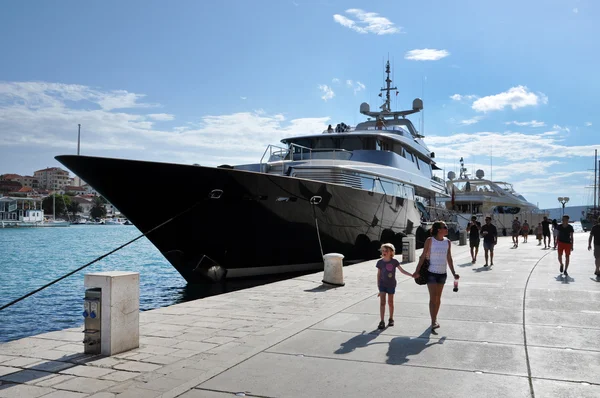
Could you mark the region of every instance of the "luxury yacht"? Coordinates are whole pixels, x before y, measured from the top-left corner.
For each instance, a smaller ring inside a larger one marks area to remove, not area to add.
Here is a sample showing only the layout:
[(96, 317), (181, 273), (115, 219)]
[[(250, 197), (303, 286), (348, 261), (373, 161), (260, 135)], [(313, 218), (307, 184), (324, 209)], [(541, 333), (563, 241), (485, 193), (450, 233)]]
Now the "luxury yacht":
[[(335, 129), (283, 139), (280, 145), (269, 145), (258, 163), (213, 167), (70, 155), (58, 156), (56, 159), (93, 187), (139, 228), (189, 283), (199, 281), (322, 268), (322, 254), (334, 252), (344, 254), (346, 263), (376, 258), (381, 241), (394, 242), (400, 252), (403, 238), (409, 234), (424, 235), (422, 222), (426, 220), (427, 206), (435, 206), (436, 197), (448, 195), (443, 180), (432, 175), (432, 169), (436, 169), (434, 157), (407, 116), (422, 111), (422, 99), (415, 99), (410, 110), (394, 111), (390, 110), (391, 94), (398, 89), (391, 86), (389, 61), (386, 66), (386, 84), (380, 95), (384, 100), (378, 111), (372, 111), (367, 103), (360, 104), (360, 112), (369, 119), (352, 128), (341, 122)], [(130, 193), (147, 191), (157, 180), (168, 181), (170, 186), (177, 187), (177, 200), (153, 201), (141, 201)]]

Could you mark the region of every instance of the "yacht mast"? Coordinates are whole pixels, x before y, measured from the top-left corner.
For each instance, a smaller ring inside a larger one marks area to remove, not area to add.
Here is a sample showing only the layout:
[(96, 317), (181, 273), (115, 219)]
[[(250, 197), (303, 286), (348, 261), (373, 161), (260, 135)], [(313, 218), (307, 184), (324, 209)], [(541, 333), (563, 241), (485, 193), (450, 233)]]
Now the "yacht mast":
[(391, 113), (391, 99), (390, 94), (391, 90), (397, 90), (397, 87), (391, 87), (391, 83), (392, 81), (390, 78), (390, 72), (391, 74), (389, 59), (388, 60), (386, 64), (386, 69), (385, 71), (387, 76), (385, 80), (386, 84), (386, 87), (381, 89), (380, 91), (382, 92), (386, 91), (386, 98), (385, 103), (379, 108), (382, 109), (382, 113)]

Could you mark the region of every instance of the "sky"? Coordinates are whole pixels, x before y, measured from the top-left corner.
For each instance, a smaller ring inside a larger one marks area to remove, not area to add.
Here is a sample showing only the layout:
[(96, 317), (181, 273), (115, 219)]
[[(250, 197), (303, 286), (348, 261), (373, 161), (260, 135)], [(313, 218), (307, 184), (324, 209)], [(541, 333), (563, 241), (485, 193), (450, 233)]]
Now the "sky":
[(513, 183), (516, 190), (541, 208), (558, 207), (557, 196), (570, 196), (569, 206), (593, 203), (594, 150), (600, 148), (598, 107), (600, 50), (600, 3), (592, 0), (542, 0), (490, 2), (477, 0), (433, 1), (326, 1), (281, 0), (165, 1), (143, 0), (88, 2), (75, 1), (41, 2), (7, 0), (0, 3), (0, 173), (32, 174), (37, 169), (60, 165), (53, 156), (76, 153), (78, 124), (81, 124), (81, 154), (87, 155), (206, 165), (258, 163), (266, 146), (289, 136), (319, 133), (329, 125), (344, 122), (352, 126), (366, 119), (358, 111), (362, 101), (378, 108), (385, 60), (390, 60), (399, 94), (393, 98), (392, 109), (410, 109), (413, 98), (424, 98), (424, 116), (411, 117), (416, 127), (423, 123), (425, 139), (443, 172), (457, 171), (461, 156), (469, 173), (482, 169), (488, 177)]

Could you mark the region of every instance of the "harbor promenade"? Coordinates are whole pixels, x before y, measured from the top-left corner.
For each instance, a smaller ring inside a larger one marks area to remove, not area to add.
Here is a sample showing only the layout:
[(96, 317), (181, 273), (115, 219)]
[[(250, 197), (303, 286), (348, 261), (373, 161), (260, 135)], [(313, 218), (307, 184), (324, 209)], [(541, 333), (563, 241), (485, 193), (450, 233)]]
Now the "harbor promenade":
[[(400, 274), (395, 303), (395, 326), (378, 332), (379, 302), (377, 295), (375, 260), (343, 268), (345, 287), (329, 288), (322, 286), (323, 272), (140, 313), (140, 348), (111, 357), (83, 355), (82, 328), (53, 332), (0, 344), (0, 397), (105, 397), (214, 397), (243, 396), (272, 397), (368, 397), (373, 396), (430, 397), (600, 397), (600, 283), (594, 277), (593, 253), (587, 251), (587, 233), (577, 233), (568, 278), (559, 274), (556, 250), (543, 250), (533, 237), (513, 250), (510, 237), (500, 237), (493, 267), (483, 267), (483, 249), (474, 265), (466, 246), (451, 246), (457, 272), (461, 275), (459, 292), (453, 293), (450, 277), (445, 287), (439, 317), (440, 329), (431, 334), (427, 288)], [(416, 263), (403, 266), (412, 273)]]

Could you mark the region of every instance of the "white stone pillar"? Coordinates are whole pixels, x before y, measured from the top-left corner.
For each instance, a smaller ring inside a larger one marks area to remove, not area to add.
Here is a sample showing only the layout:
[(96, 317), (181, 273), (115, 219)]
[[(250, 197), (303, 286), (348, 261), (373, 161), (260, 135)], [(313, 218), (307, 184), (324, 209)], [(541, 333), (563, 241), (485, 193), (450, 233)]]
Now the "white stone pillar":
[(101, 288), (101, 354), (109, 356), (139, 347), (139, 272), (130, 272), (112, 271), (86, 274), (84, 278), (84, 284), (86, 288)]
[(344, 286), (343, 277), (343, 261), (344, 255), (337, 253), (328, 253), (323, 256), (324, 262), (324, 277), (322, 281), (324, 283), (336, 286)]

